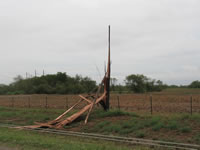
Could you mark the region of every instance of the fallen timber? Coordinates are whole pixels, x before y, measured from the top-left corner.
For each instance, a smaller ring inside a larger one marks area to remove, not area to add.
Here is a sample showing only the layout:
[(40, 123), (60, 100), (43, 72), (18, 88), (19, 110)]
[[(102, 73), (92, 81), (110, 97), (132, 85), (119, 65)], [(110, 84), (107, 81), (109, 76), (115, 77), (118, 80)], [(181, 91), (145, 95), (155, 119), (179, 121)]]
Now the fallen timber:
[[(77, 132), (61, 130), (56, 129), (40, 128), (23, 128), (23, 130), (33, 131), (43, 133), (61, 135), (66, 136), (70, 136), (88, 138), (100, 140), (116, 142), (124, 143), (136, 145), (144, 145), (150, 147), (156, 148), (160, 148), (184, 150), (198, 150), (200, 149), (200, 145), (194, 144), (183, 143), (171, 142), (155, 140), (143, 139), (137, 138), (125, 137), (119, 136), (107, 135), (92, 133)], [(0, 127), (13, 128), (17, 128), (17, 126), (12, 124), (0, 124)]]
[[(95, 94), (91, 95), (92, 94), (89, 94), (86, 96), (79, 95), (80, 99), (80, 100), (62, 114), (55, 119), (46, 123), (40, 123), (36, 122), (36, 125), (27, 126), (19, 127), (17, 128), (54, 128), (59, 129), (64, 127), (64, 126), (69, 124), (88, 111), (88, 112), (85, 119), (85, 124), (87, 123), (89, 116), (94, 106), (94, 105), (99, 104), (103, 107), (106, 112), (109, 108), (110, 89), (110, 71), (111, 73), (110, 65), (111, 67), (110, 58), (110, 25), (108, 28), (108, 58), (107, 69), (104, 76), (102, 81), (98, 88), (98, 89)], [(87, 105), (85, 106), (77, 112), (72, 115), (68, 117), (65, 117), (67, 113), (68, 113), (76, 106), (82, 101), (86, 101), (87, 103)], [(103, 88), (103, 92), (100, 96), (100, 93)]]

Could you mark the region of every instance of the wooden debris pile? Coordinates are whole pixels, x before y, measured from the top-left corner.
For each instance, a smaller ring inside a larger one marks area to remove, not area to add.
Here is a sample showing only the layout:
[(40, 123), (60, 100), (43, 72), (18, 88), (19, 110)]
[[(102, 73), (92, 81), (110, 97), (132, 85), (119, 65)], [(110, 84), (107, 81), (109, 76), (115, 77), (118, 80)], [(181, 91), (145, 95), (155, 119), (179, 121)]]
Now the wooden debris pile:
[[(58, 128), (56, 129), (62, 128), (66, 125), (70, 124), (72, 122), (76, 119), (83, 114), (88, 111), (88, 112), (85, 119), (85, 124), (87, 123), (89, 116), (94, 106), (94, 105), (99, 104), (105, 109), (103, 110), (108, 110), (109, 108), (109, 103), (110, 77), (111, 68), (110, 67), (110, 27), (109, 25), (108, 40), (108, 44), (109, 42), (108, 49), (108, 60), (107, 69), (104, 77), (95, 94), (89, 94), (86, 96), (79, 95), (80, 99), (79, 101), (72, 106), (62, 114), (55, 119), (46, 123), (36, 123), (36, 125), (27, 126), (19, 127), (20, 128)], [(66, 114), (70, 112), (73, 108), (82, 102), (82, 101), (86, 101), (87, 103), (87, 105), (82, 108), (82, 109), (68, 117), (66, 117)], [(100, 92), (103, 91), (103, 93)]]

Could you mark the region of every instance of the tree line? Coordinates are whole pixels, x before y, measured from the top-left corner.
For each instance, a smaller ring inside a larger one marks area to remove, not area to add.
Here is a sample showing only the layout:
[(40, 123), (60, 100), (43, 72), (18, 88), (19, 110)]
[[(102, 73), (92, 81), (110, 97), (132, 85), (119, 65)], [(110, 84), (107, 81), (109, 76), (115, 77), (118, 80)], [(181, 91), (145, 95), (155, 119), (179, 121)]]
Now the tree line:
[[(45, 75), (44, 75), (40, 77), (36, 77), (24, 79), (20, 76), (15, 77), (13, 82), (11, 84), (7, 85), (0, 84), (0, 95), (5, 95), (5, 94), (9, 95), (20, 94), (71, 94), (88, 93), (92, 91), (97, 88), (98, 84), (95, 81), (88, 77), (83, 77), (80, 75), (76, 75), (75, 77), (71, 77), (65, 73), (59, 72), (57, 74)], [(186, 86), (178, 86), (174, 85), (168, 86), (170, 85), (165, 84), (161, 81), (160, 80), (152, 79), (141, 74), (133, 74), (126, 76), (126, 77), (123, 85), (117, 83), (117, 79), (115, 78), (111, 78), (111, 82), (110, 87), (111, 92), (120, 93), (125, 93), (123, 92), (129, 93), (133, 92), (134, 93), (155, 92), (159, 92), (166, 88), (181, 87), (196, 88), (200, 88), (200, 81), (193, 81), (190, 85)]]
[(96, 81), (93, 80), (88, 77), (83, 77), (79, 75), (74, 76), (76, 77), (71, 77), (65, 73), (58, 72), (57, 74), (47, 75), (39, 77), (27, 78), (29, 79), (23, 79), (20, 75), (15, 78), (14, 77), (14, 82), (8, 85), (1, 85), (0, 88), (0, 94), (70, 94), (87, 93), (89, 92), (96, 87)]

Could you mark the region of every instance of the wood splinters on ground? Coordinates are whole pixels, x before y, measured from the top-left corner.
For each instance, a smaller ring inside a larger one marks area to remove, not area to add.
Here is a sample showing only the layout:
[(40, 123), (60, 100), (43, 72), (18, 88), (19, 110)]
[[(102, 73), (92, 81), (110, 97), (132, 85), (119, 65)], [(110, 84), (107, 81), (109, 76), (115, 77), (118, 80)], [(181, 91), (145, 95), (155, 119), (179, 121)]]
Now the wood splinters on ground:
[[(24, 128), (28, 128), (32, 129), (37, 128), (53, 128), (60, 129), (69, 124), (79, 117), (87, 111), (89, 111), (88, 112), (85, 119), (85, 125), (88, 121), (88, 119), (91, 112), (95, 104), (101, 104), (105, 111), (109, 109), (110, 88), (110, 71), (111, 73), (110, 64), (111, 66), (110, 59), (110, 25), (108, 28), (108, 58), (107, 69), (102, 81), (98, 88), (98, 89), (94, 95), (89, 94), (86, 96), (79, 95), (79, 96), (81, 99), (67, 110), (62, 114), (55, 119), (46, 123), (42, 123), (36, 122), (35, 124), (37, 125), (24, 126), (18, 127), (14, 127), (20, 129)], [(65, 117), (65, 115), (69, 112), (75, 107), (83, 101), (83, 100), (89, 103), (77, 112), (68, 117)], [(101, 96), (99, 96), (100, 92), (102, 89), (103, 87), (103, 92)]]

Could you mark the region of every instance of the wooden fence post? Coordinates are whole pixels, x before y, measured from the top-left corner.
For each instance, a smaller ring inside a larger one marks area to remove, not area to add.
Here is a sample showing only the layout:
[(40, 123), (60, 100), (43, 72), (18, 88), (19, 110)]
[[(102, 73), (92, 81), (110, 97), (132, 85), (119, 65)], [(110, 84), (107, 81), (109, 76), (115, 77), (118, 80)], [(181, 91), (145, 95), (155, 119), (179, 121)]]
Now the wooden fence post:
[(68, 98), (66, 96), (66, 107), (64, 108), (68, 109)]
[(12, 97), (12, 99), (11, 103), (12, 103), (11, 107), (14, 107), (14, 97)]
[(45, 107), (47, 110), (48, 106), (48, 100), (46, 95), (46, 102)]
[(150, 95), (150, 104), (151, 116), (153, 112), (152, 101), (152, 95)]
[(28, 96), (28, 108), (30, 108), (30, 96)]
[(190, 100), (190, 113), (192, 116), (193, 111), (192, 107), (193, 97), (191, 95)]
[(118, 104), (118, 110), (120, 110), (120, 99), (118, 94), (117, 98)]

